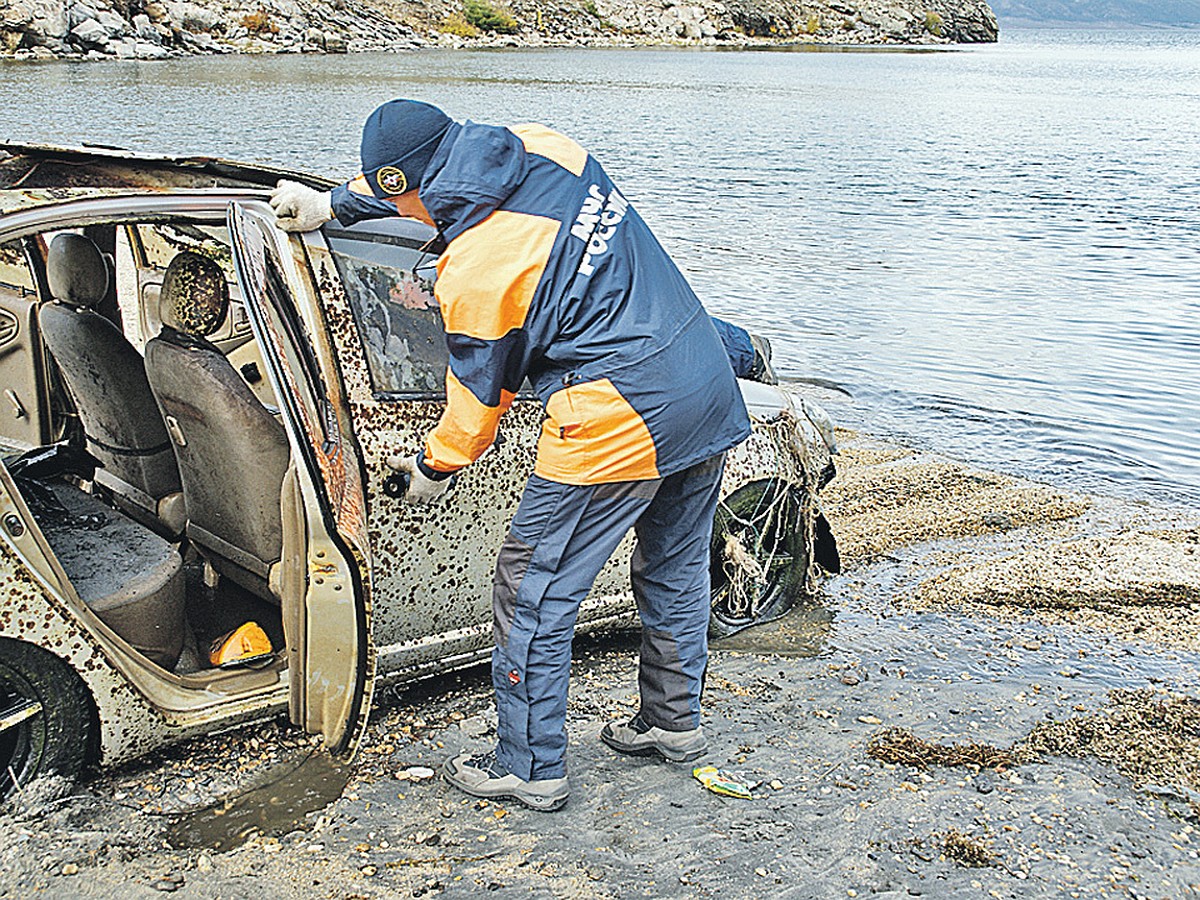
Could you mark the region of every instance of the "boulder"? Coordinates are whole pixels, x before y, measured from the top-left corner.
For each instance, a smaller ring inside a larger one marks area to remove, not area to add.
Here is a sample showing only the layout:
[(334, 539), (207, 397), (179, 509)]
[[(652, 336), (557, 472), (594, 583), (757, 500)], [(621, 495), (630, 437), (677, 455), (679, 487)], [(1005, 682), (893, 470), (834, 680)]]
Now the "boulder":
[(990, 43), (998, 41), (999, 27), (996, 17), (986, 0), (929, 0), (928, 11), (937, 13), (942, 19), (942, 36), (950, 41), (960, 43)]
[(0, 10), (0, 28), (13, 30), (24, 29), (33, 24), (34, 18), (34, 11), (30, 4), (22, 2), (17, 2), (4, 5)]
[(72, 31), (79, 25), (89, 20), (96, 20), (98, 13), (96, 8), (88, 3), (84, 2), (77, 2), (72, 4), (64, 4), (69, 25)]
[(88, 18), (71, 29), (70, 34), (75, 41), (87, 48), (98, 48), (106, 46), (109, 41), (109, 35), (105, 28), (94, 18)]
[(110, 38), (121, 37), (129, 32), (129, 25), (125, 19), (118, 14), (110, 10), (102, 10), (97, 15), (96, 19), (105, 30)]
[[(223, 10), (218, 6), (208, 6), (188, 0), (167, 0), (163, 5), (170, 21), (186, 30), (197, 32), (211, 32), (223, 23)], [(151, 21), (161, 21), (163, 20), (151, 17)]]
[(183, 38), (184, 42), (195, 49), (200, 52), (209, 53), (220, 52), (220, 47), (211, 35), (205, 32), (183, 32)]
[(166, 58), (170, 56), (170, 52), (159, 44), (140, 40), (135, 45), (134, 55), (137, 59), (146, 60), (154, 60)]
[(161, 35), (156, 26), (146, 14), (139, 14), (134, 16), (132, 22), (134, 33), (139, 42), (146, 43), (157, 44), (161, 43)]

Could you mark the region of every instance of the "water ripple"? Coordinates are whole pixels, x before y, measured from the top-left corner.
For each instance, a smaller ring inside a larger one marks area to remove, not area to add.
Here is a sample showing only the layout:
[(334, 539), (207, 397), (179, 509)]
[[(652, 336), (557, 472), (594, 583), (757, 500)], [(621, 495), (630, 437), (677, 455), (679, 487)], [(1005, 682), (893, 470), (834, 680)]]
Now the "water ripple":
[(377, 103), (394, 96), (416, 96), (478, 121), (543, 121), (573, 135), (601, 158), (713, 310), (769, 335), (783, 373), (843, 383), (856, 399), (836, 412), (847, 422), (990, 465), (1076, 487), (1200, 504), (1200, 455), (1194, 450), (1200, 415), (1200, 170), (1200, 33), (1177, 31), (1006, 32), (1000, 45), (928, 54), (724, 52), (674, 50), (451, 52), (335, 57), (250, 57), (73, 65), (0, 65), (0, 135), (66, 144), (86, 140), (153, 152), (217, 154), (345, 175), (355, 172), (360, 123)]

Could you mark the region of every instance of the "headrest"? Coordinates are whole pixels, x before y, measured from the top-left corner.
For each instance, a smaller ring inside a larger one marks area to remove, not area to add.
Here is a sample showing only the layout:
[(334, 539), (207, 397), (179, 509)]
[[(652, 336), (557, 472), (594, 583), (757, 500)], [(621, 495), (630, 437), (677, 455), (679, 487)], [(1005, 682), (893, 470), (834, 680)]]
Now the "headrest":
[(159, 304), (160, 319), (163, 324), (180, 332), (197, 337), (206, 337), (216, 331), (225, 317), (229, 301), (228, 285), (221, 267), (211, 258), (186, 250), (176, 255), (167, 268), (161, 288)]
[(107, 293), (109, 274), (108, 266), (101, 251), (94, 242), (85, 236), (74, 233), (60, 233), (51, 241), (46, 260), (48, 285), (52, 298), (72, 306), (90, 308), (101, 302)]

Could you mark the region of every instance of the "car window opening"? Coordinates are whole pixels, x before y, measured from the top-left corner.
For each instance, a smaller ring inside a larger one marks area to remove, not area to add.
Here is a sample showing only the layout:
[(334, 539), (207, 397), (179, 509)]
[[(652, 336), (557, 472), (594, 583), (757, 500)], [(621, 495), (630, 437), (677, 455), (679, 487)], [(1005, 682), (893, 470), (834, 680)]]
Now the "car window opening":
[[(379, 396), (444, 398), (448, 356), (440, 312), (433, 290), (435, 272), (429, 263), (428, 236), (416, 230), (429, 228), (401, 220), (380, 220), (345, 229), (327, 226), (325, 232), (336, 265), (346, 290), (363, 344), (373, 390)], [(414, 233), (395, 233), (396, 228), (407, 228)]]

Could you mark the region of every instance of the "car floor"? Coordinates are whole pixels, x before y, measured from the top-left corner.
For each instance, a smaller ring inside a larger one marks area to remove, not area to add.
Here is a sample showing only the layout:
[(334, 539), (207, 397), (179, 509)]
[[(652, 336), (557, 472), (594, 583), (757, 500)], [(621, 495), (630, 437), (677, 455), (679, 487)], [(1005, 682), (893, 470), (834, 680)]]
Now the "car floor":
[(188, 632), (183, 653), (175, 672), (180, 675), (191, 674), (209, 668), (207, 656), (209, 646), (212, 642), (248, 622), (256, 622), (266, 633), (275, 651), (281, 650), (285, 644), (280, 608), (263, 600), (229, 579), (222, 577), (214, 588), (205, 584), (203, 561), (193, 555), (185, 566), (186, 590), (186, 609)]

